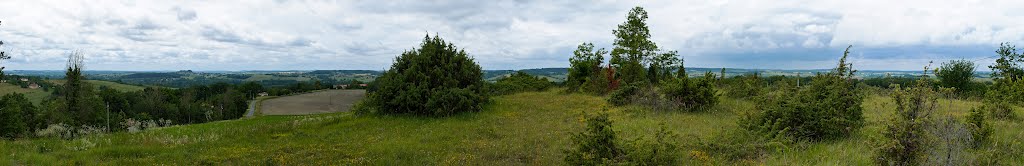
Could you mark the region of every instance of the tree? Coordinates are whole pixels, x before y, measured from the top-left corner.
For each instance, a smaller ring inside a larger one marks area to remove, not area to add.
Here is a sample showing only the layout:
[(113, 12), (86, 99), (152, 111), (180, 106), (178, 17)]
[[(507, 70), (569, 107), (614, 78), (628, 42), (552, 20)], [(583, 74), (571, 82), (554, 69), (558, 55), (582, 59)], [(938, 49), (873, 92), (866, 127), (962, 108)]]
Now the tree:
[(651, 57), (650, 60), (650, 64), (648, 72), (648, 77), (652, 83), (658, 83), (663, 80), (667, 80), (671, 78), (672, 70), (678, 68), (682, 67), (683, 59), (681, 58), (676, 58), (679, 56), (677, 51), (670, 51), (661, 53)]
[(105, 121), (103, 114), (105, 110), (102, 99), (95, 93), (95, 89), (89, 84), (85, 82), (85, 78), (82, 74), (84, 66), (84, 56), (79, 52), (74, 52), (69, 55), (65, 75), (66, 81), (62, 93), (62, 97), (63, 109), (72, 116), (73, 120), (75, 126), (80, 125), (91, 125), (100, 124)]
[(464, 51), (436, 36), (432, 38), (428, 35), (419, 47), (402, 53), (385, 73), (374, 82), (378, 89), (371, 92), (366, 105), (373, 108), (377, 113), (445, 116), (461, 112), (473, 112), (480, 111), (482, 104), (488, 100), (483, 90), (484, 83), (480, 66)]
[(942, 86), (945, 87), (956, 88), (956, 91), (960, 93), (971, 90), (971, 80), (973, 76), (976, 66), (973, 62), (965, 60), (951, 60), (951, 61), (942, 63), (936, 75), (939, 79)]
[(32, 123), (35, 118), (36, 108), (23, 94), (17, 93), (4, 95), (0, 100), (0, 138), (16, 138), (31, 130)]
[(1018, 52), (1014, 45), (1010, 45), (1009, 43), (1001, 43), (999, 47), (996, 52), (1000, 58), (997, 59), (995, 64), (989, 66), (990, 69), (992, 69), (991, 77), (998, 79), (1008, 79), (1012, 81), (1018, 80), (1024, 78), (1024, 69), (1022, 69), (1022, 63), (1024, 63), (1024, 54)]
[(615, 46), (611, 53), (612, 57), (610, 62), (618, 68), (619, 78), (626, 84), (645, 84), (649, 82), (646, 76), (642, 62), (654, 55), (658, 48), (654, 42), (649, 40), (651, 36), (646, 23), (648, 16), (647, 12), (642, 7), (635, 7), (627, 14), (627, 20), (623, 23), (618, 25), (618, 29), (612, 31), (616, 38), (613, 43)]
[[(11, 58), (6, 52), (0, 51), (0, 63), (1, 65), (4, 60), (7, 60)], [(0, 66), (0, 80), (3, 80), (5, 76), (3, 70), (5, 67), (4, 66)], [(4, 44), (3, 41), (0, 41), (0, 46), (2, 46)]]
[(570, 58), (570, 65), (568, 77), (565, 83), (569, 91), (579, 91), (587, 81), (594, 81), (590, 78), (601, 74), (601, 63), (603, 63), (603, 56), (608, 53), (602, 48), (595, 51), (592, 43), (584, 43), (579, 45), (572, 58)]

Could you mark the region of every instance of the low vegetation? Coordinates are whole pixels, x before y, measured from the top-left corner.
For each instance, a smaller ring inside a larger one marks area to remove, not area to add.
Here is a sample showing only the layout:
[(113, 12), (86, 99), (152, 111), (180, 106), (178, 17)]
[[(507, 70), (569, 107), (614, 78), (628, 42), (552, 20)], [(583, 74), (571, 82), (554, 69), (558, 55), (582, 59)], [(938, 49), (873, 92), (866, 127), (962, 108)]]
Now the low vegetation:
[(498, 79), (495, 83), (489, 84), (490, 86), (488, 89), (491, 95), (502, 95), (516, 93), (520, 92), (535, 91), (544, 91), (553, 86), (554, 86), (551, 82), (544, 78), (539, 77), (530, 75), (522, 71), (511, 74), (510, 76)]
[(783, 138), (791, 138), (797, 140), (820, 140), (839, 139), (847, 137), (852, 133), (858, 130), (864, 124), (861, 104), (863, 100), (863, 95), (856, 87), (852, 78), (854, 71), (846, 61), (849, 51), (848, 47), (837, 66), (832, 72), (816, 75), (807, 86), (783, 89), (763, 100), (758, 105), (758, 112), (745, 119), (742, 125), (747, 129), (761, 133), (768, 137)]

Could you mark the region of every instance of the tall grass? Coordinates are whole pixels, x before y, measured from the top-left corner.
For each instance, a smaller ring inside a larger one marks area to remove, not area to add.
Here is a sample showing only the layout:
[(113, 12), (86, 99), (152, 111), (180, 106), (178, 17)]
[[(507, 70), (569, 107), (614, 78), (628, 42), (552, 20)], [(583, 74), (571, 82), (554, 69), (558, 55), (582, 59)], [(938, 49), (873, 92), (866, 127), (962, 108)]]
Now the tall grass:
[[(611, 107), (602, 96), (560, 93), (561, 89), (552, 89), (544, 92), (528, 92), (496, 97), (479, 113), (464, 113), (442, 118), (403, 116), (357, 116), (349, 112), (317, 115), (293, 116), (261, 116), (255, 118), (159, 128), (133, 133), (98, 134), (71, 140), (48, 138), (26, 140), (0, 141), (0, 163), (39, 165), (148, 165), (157, 163), (180, 165), (244, 165), (267, 164), (302, 165), (352, 164), (361, 165), (557, 165), (563, 162), (563, 151), (570, 148), (569, 134), (583, 130), (585, 116), (607, 107), (615, 130), (622, 139), (628, 140), (651, 136), (663, 124), (667, 130), (679, 135), (676, 139), (684, 153), (683, 165), (717, 164), (726, 165), (870, 165), (872, 150), (869, 143), (881, 130), (881, 121), (892, 115), (892, 100), (885, 96), (871, 95), (864, 102), (866, 126), (848, 138), (838, 140), (812, 143), (797, 143), (752, 159), (733, 160), (719, 154), (705, 151), (700, 148), (701, 143), (720, 141), (719, 136), (730, 134), (729, 130), (738, 129), (737, 121), (742, 113), (753, 111), (753, 102), (722, 97), (719, 105), (712, 108), (717, 110), (697, 113), (650, 111), (640, 106)], [(1024, 156), (1011, 154), (1024, 148), (1017, 139), (1024, 138), (1024, 124), (1018, 121), (993, 120), (994, 131), (992, 138), (997, 146), (981, 149), (1003, 163), (1024, 163)], [(956, 110), (967, 110), (981, 103), (970, 101), (940, 100), (938, 112), (962, 119), (967, 113)]]

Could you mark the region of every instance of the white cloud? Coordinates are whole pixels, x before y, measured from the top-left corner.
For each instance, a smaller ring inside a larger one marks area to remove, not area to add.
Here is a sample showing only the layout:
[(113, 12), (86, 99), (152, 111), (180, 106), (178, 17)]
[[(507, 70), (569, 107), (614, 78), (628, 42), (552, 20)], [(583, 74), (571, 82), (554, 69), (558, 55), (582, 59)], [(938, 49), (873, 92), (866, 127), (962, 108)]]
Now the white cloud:
[[(6, 43), (3, 48), (15, 54), (16, 58), (6, 63), (10, 69), (60, 69), (65, 55), (75, 49), (87, 52), (90, 70), (178, 70), (329, 69), (383, 69), (401, 52), (417, 46), (424, 36), (437, 34), (465, 49), (486, 69), (508, 69), (568, 66), (567, 60), (575, 46), (583, 42), (594, 42), (600, 47), (611, 47), (612, 29), (624, 20), (626, 12), (635, 5), (643, 6), (650, 14), (649, 24), (655, 41), (664, 49), (678, 50), (688, 58), (687, 65), (707, 67), (728, 67), (825, 68), (833, 63), (807, 63), (834, 60), (846, 45), (855, 45), (854, 51), (866, 54), (859, 61), (881, 69), (918, 69), (912, 62), (925, 62), (929, 59), (974, 58), (990, 56), (992, 48), (1000, 42), (1024, 42), (1024, 17), (1024, 1), (880, 1), (593, 1), (589, 2), (555, 1), (333, 1), (329, 0), (277, 1), (113, 1), (16, 0), (0, 2), (0, 39)], [(936, 47), (958, 48), (940, 52), (934, 51)], [(898, 61), (902, 64), (883, 65), (885, 61)]]

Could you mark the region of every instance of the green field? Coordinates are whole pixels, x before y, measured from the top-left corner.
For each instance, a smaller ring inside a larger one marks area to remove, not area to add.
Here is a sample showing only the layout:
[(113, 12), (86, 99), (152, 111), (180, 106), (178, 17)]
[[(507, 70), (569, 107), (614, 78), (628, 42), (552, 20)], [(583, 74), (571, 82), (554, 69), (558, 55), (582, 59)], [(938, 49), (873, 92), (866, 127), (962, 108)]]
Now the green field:
[[(85, 82), (87, 82), (98, 88), (104, 86), (109, 87), (116, 90), (124, 92), (135, 91), (139, 91), (144, 89), (146, 88), (142, 86), (123, 84), (114, 82), (98, 80), (85, 80)], [(52, 83), (60, 85), (64, 84), (65, 80), (46, 80)]]
[[(0, 163), (39, 165), (144, 165), (160, 163), (179, 165), (213, 164), (242, 165), (268, 164), (301, 165), (349, 164), (368, 165), (559, 165), (562, 161), (562, 151), (569, 148), (569, 135), (582, 129), (585, 115), (594, 113), (608, 107), (617, 133), (626, 140), (649, 136), (663, 124), (681, 137), (675, 138), (686, 154), (698, 151), (701, 142), (714, 141), (719, 135), (738, 128), (737, 121), (742, 113), (754, 110), (752, 102), (725, 98), (714, 110), (703, 113), (653, 112), (635, 107), (609, 107), (603, 97), (577, 94), (563, 94), (557, 89), (545, 92), (531, 92), (495, 97), (483, 112), (462, 114), (451, 117), (435, 118), (404, 116), (358, 116), (348, 112), (299, 116), (264, 116), (253, 118), (164, 128), (136, 133), (119, 133), (91, 136), (74, 140), (42, 139), (0, 141)], [(871, 165), (872, 138), (880, 136), (881, 122), (893, 114), (891, 98), (873, 95), (865, 99), (864, 103), (867, 126), (852, 136), (841, 140), (810, 143), (799, 143), (753, 160), (727, 160), (712, 153), (708, 161), (703, 161), (684, 155), (684, 165), (714, 164), (719, 165)], [(1024, 124), (1018, 121), (995, 121), (995, 141), (1009, 142), (1024, 137)], [(969, 107), (978, 106), (979, 102), (940, 100), (939, 112), (962, 118)], [(1024, 163), (1024, 157), (1007, 158), (1007, 163)]]
[(35, 89), (21, 88), (20, 86), (14, 85), (7, 83), (0, 83), (0, 95), (4, 95), (12, 93), (19, 93), (23, 94), (32, 102), (37, 105), (41, 103), (45, 98), (51, 94), (51, 92), (44, 91), (43, 89)]

